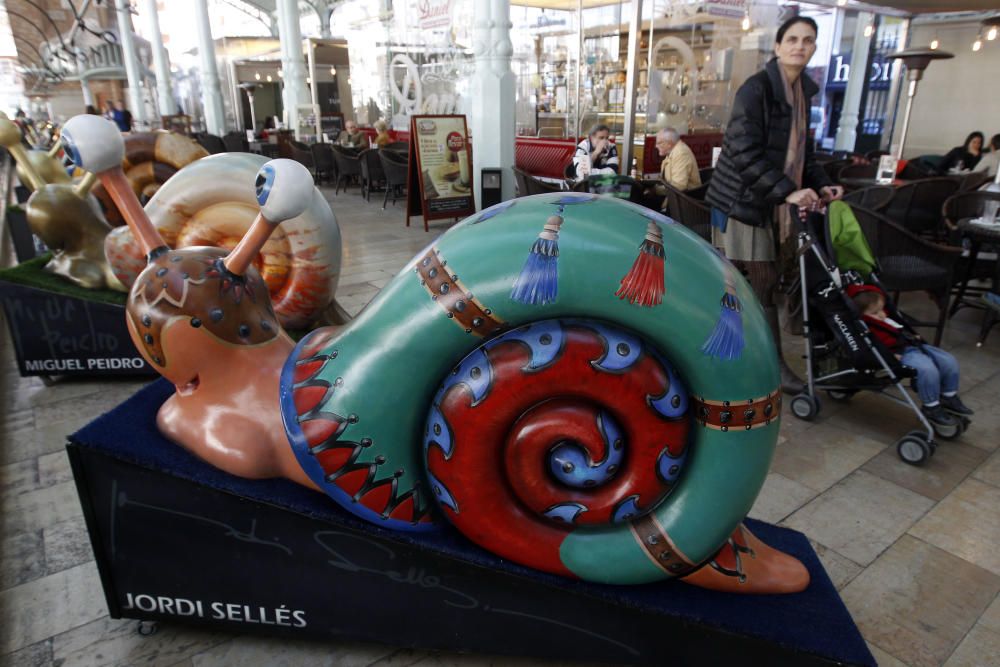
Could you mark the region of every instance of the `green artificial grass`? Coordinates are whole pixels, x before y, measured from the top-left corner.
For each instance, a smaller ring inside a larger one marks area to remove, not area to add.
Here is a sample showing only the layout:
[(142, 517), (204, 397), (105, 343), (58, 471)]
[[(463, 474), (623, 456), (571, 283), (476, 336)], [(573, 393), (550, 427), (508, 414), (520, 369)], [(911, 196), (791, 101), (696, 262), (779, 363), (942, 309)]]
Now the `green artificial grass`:
[(44, 267), (51, 258), (51, 254), (47, 253), (11, 268), (0, 270), (0, 281), (9, 282), (84, 300), (123, 306), (127, 299), (127, 293), (106, 289), (89, 289), (79, 286), (60, 276), (45, 271)]

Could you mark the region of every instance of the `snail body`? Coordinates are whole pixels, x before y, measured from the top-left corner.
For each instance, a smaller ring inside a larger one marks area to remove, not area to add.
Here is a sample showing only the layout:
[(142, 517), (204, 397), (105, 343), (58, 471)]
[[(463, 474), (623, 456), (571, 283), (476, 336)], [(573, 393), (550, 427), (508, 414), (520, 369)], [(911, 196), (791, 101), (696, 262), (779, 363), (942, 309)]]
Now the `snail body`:
[[(149, 219), (169, 247), (213, 246), (232, 249), (248, 230), (258, 211), (253, 179), (267, 160), (261, 156), (247, 153), (226, 153), (200, 159), (184, 168), (159, 188), (145, 207)], [(317, 319), (333, 299), (339, 277), (341, 254), (340, 231), (329, 205), (316, 188), (312, 188), (305, 211), (278, 227), (264, 246), (256, 263), (267, 285), (279, 321), (284, 328), (304, 328)], [(146, 265), (146, 260), (128, 227), (119, 227), (109, 234), (105, 246), (106, 254), (122, 284), (131, 286)]]
[[(500, 213), (474, 216), (452, 228), (389, 283), (350, 326), (336, 333), (318, 330), (301, 341), (281, 374), (282, 415), (291, 445), (309, 478), (344, 508), (376, 524), (402, 530), (433, 530), (434, 500), (467, 536), (506, 558), (555, 573), (608, 583), (638, 583), (687, 574), (712, 557), (740, 525), (764, 482), (777, 439), (780, 409), (776, 354), (762, 315), (748, 286), (729, 264), (689, 231), (646, 209), (587, 195), (553, 194), (519, 199)], [(642, 307), (615, 293), (651, 222), (664, 241), (666, 294), (659, 305)], [(524, 252), (541, 227), (543, 241), (554, 235), (551, 214), (562, 208), (558, 235), (558, 295), (543, 304), (515, 300)], [(709, 356), (705, 349), (719, 315), (719, 295), (733, 292), (742, 304), (743, 349), (735, 359)], [(594, 489), (575, 486), (549, 470), (561, 463), (606, 470), (612, 440), (594, 423), (615, 421), (625, 447), (622, 469), (607, 480), (593, 477)], [(549, 425), (548, 411), (585, 415), (558, 426)], [(525, 445), (521, 435), (548, 429), (547, 439)], [(623, 495), (604, 499), (606, 485), (620, 486)], [(541, 483), (563, 493), (561, 500), (538, 489)], [(565, 371), (549, 370), (573, 356)], [(582, 520), (603, 512), (597, 526)], [(469, 422), (462, 412), (482, 412)], [(629, 387), (632, 400), (619, 400)]]

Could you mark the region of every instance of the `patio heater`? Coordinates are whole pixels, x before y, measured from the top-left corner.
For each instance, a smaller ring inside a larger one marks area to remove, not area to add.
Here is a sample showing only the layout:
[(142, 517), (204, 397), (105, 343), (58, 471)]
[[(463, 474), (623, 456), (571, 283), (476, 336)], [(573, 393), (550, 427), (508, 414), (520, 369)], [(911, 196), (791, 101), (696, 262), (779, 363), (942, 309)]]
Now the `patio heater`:
[(949, 59), (955, 56), (951, 53), (931, 49), (927, 47), (918, 47), (904, 50), (890, 55), (891, 58), (901, 60), (908, 70), (908, 83), (907, 102), (897, 150), (894, 156), (897, 161), (902, 159), (908, 127), (914, 99), (916, 95), (918, 83), (921, 79), (924, 71), (932, 60)]
[(251, 121), (251, 126), (255, 136), (256, 136), (256, 119), (254, 105), (254, 92), (257, 86), (257, 84), (249, 82), (244, 82), (239, 84), (240, 88), (246, 91), (249, 102)]

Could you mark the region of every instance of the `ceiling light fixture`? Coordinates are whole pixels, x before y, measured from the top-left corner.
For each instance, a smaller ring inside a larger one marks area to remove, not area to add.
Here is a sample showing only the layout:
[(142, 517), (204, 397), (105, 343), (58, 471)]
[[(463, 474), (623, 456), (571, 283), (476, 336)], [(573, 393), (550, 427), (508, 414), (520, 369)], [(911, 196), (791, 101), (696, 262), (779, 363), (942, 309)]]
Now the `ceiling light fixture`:
[(272, 82), (272, 77), (269, 73), (266, 77), (266, 81), (268, 82)]
[(336, 76), (337, 72), (336, 68), (331, 66), (330, 71), (331, 76)]
[(871, 37), (873, 34), (875, 29), (873, 24), (869, 24), (865, 26), (864, 32), (864, 36), (867, 38)]
[(254, 75), (256, 80), (260, 80), (261, 79), (261, 75), (259, 72), (255, 72), (255, 74)]
[(981, 35), (972, 43), (972, 51), (977, 52), (981, 50), (983, 44)]
[(929, 47), (930, 49), (934, 50), (938, 49), (939, 45), (939, 41), (935, 36), (935, 38), (931, 40)]
[(743, 31), (749, 31), (751, 27), (751, 21), (749, 11), (747, 11), (743, 18), (741, 23), (741, 27)]

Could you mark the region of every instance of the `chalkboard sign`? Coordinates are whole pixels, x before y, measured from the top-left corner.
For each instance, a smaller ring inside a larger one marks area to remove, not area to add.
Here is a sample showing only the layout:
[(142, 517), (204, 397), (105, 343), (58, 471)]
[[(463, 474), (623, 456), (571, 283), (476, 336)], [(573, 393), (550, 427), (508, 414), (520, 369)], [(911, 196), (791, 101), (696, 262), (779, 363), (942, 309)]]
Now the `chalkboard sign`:
[(105, 303), (95, 302), (19, 284), (0, 281), (0, 298), (14, 346), (21, 376), (58, 375), (92, 376), (97, 375), (156, 375), (154, 369), (139, 355), (128, 334), (123, 307)]
[(472, 161), (465, 115), (444, 115), (440, 116), (411, 116), (409, 147), (407, 201), (407, 227), (411, 217), (421, 215), (424, 220), (425, 231), (429, 230), (428, 222), (435, 219), (460, 218), (475, 213), (475, 202), (472, 190)]

